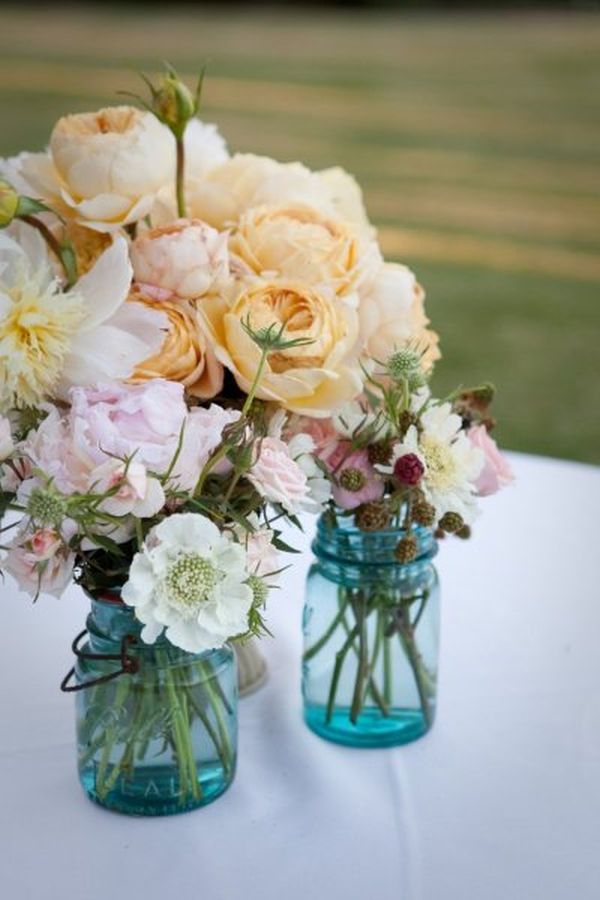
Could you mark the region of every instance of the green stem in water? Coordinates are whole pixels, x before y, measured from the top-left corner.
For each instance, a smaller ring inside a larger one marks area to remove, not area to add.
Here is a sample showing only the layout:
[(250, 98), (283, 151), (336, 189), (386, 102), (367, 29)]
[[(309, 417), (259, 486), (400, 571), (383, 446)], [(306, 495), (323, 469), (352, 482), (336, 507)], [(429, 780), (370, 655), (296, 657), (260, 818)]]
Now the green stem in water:
[(363, 593), (361, 591), (355, 612), (357, 624), (359, 644), (358, 649), (358, 663), (354, 689), (350, 713), (350, 721), (355, 725), (364, 704), (365, 683), (369, 672), (368, 651), (366, 620), (366, 601)]
[(328, 725), (332, 718), (339, 681), (343, 664), (346, 656), (358, 633), (358, 629), (355, 627), (350, 632), (343, 646), (337, 653), (330, 687), (326, 712), (326, 722)]
[(420, 706), (427, 726), (430, 727), (432, 723), (432, 714), (429, 700), (427, 683), (430, 679), (428, 673), (426, 673), (422, 659), (416, 645), (410, 625), (404, 622), (398, 634), (402, 646), (407, 658), (413, 674), (419, 697)]
[[(368, 685), (368, 689), (374, 701), (381, 711), (384, 716), (389, 715), (389, 707), (377, 686), (372, 673), (369, 673)], [(347, 636), (349, 636), (351, 631), (350, 627), (346, 619), (345, 614), (342, 614), (341, 623)], [(358, 651), (353, 642), (352, 649), (358, 658)]]
[(180, 776), (181, 802), (186, 800), (186, 791), (190, 791), (194, 799), (199, 799), (201, 793), (191, 739), (189, 720), (187, 714), (187, 707), (182, 705), (180, 701), (185, 698), (178, 691), (174, 680), (168, 655), (163, 651), (157, 651), (157, 660), (164, 671), (164, 685), (170, 709), (172, 725), (172, 736), (177, 758)]
[(386, 636), (384, 632), (383, 641), (383, 695), (388, 708), (391, 704), (392, 700), (392, 670), (391, 647), (391, 638)]
[(179, 218), (185, 218), (186, 214), (184, 181), (185, 163), (185, 156), (183, 135), (176, 138), (176, 194), (178, 214)]
[(308, 661), (316, 655), (330, 639), (341, 622), (349, 602), (348, 596), (346, 595), (340, 606), (336, 615), (325, 632), (319, 640), (304, 652), (303, 660)]

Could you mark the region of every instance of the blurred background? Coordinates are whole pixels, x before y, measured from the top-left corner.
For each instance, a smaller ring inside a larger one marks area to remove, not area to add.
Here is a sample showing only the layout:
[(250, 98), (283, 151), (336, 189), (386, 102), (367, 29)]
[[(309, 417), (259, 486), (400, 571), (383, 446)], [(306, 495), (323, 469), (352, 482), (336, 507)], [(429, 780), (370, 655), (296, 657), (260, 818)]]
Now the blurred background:
[(409, 263), (426, 287), (428, 312), (442, 338), (443, 357), (436, 374), (437, 390), (491, 379), (497, 386), (498, 440), (513, 449), (600, 463), (600, 19), (593, 4), (537, 4), (481, 3), (459, 8), (449, 0), (434, 7), (420, 2), (349, 0), (345, 3), (187, 4), (180, 7), (153, 3), (47, 7), (0, 6), (0, 155), (43, 148), (58, 116), (118, 102), (117, 90), (139, 90), (138, 69), (153, 73), (166, 58), (190, 78), (207, 62), (203, 119), (218, 123), (232, 150), (262, 153), (320, 168), (340, 163), (359, 178), (386, 256)]

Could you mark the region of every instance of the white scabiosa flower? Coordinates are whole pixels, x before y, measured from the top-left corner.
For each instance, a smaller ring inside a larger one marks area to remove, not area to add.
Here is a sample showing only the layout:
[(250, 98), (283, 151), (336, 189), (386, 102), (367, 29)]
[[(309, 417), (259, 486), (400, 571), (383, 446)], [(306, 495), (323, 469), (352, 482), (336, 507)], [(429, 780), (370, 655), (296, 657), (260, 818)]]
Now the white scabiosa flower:
[(185, 513), (171, 516), (152, 529), (142, 550), (134, 557), (127, 582), (122, 591), (123, 602), (135, 608), (137, 618), (143, 623), (142, 638), (146, 643), (153, 643), (166, 628), (166, 637), (173, 644), (189, 652), (197, 653), (220, 647), (229, 639), (247, 631), (249, 613), (253, 599), (253, 592), (247, 581), (249, 576), (245, 550), (230, 535), (223, 533), (207, 518), (199, 514)]
[(435, 508), (438, 521), (447, 512), (458, 513), (467, 525), (476, 517), (475, 484), (484, 462), (483, 452), (472, 445), (463, 429), (460, 416), (452, 412), (451, 403), (430, 406), (421, 416), (422, 431), (420, 435), (415, 425), (409, 428), (403, 442), (395, 447), (391, 467), (392, 472), (396, 460), (405, 454), (414, 453), (424, 465), (424, 473), (420, 485), (427, 499)]

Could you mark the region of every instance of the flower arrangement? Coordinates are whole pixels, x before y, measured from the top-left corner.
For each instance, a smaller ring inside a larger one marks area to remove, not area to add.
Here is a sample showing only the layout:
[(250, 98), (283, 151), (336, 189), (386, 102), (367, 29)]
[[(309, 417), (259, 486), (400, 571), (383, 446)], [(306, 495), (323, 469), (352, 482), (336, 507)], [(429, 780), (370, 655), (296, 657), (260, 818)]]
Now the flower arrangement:
[[(241, 153), (231, 155), (216, 127), (197, 119), (202, 79), (193, 94), (169, 67), (141, 104), (61, 117), (54, 127), (47, 151), (0, 160), (0, 513), (5, 513), (2, 566), (28, 594), (61, 594), (74, 579), (93, 598), (133, 612), (142, 646), (200, 655), (264, 632), (263, 607), (281, 569), (278, 552), (290, 549), (281, 537), (281, 524), (304, 511), (354, 516), (359, 529), (372, 530), (402, 516), (406, 534), (398, 546), (398, 560), (409, 560), (414, 547), (409, 527), (418, 521), (463, 534), (473, 516), (473, 497), (509, 478), (487, 434), (481, 390), (440, 405), (425, 387), (440, 350), (424, 312), (424, 293), (410, 269), (384, 260), (355, 179), (338, 167), (315, 173), (302, 165)], [(198, 697), (176, 681), (158, 681), (149, 707), (140, 708), (126, 692), (111, 694), (106, 703), (131, 704), (120, 729), (86, 717), (84, 758), (99, 746), (105, 754), (96, 771), (96, 799), (105, 800), (147, 741), (144, 728), (153, 707), (177, 763), (182, 802), (198, 799), (190, 737), (195, 720), (211, 715), (214, 752), (232, 770), (218, 692), (202, 686)]]

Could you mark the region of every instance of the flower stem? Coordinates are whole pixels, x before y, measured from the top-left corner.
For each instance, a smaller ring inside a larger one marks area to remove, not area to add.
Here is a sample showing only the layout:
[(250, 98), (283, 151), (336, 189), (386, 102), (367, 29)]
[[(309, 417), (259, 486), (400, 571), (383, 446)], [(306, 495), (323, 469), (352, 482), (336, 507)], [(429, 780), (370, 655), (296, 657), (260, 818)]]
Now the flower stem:
[(354, 627), (350, 632), (345, 642), (336, 655), (332, 678), (330, 685), (326, 714), (326, 723), (328, 724), (331, 720), (333, 713), (338, 686), (342, 668), (345, 658), (358, 633), (358, 628)]
[(360, 592), (358, 602), (355, 608), (355, 614), (357, 623), (359, 644), (358, 649), (358, 663), (355, 683), (350, 713), (350, 721), (355, 725), (364, 703), (365, 683), (369, 671), (367, 637), (366, 620), (366, 600), (363, 592)]
[(412, 671), (417, 689), (420, 704), (424, 719), (428, 727), (431, 725), (433, 718), (429, 700), (427, 684), (429, 677), (425, 669), (422, 659), (415, 642), (413, 630), (403, 615), (398, 636)]
[(68, 241), (61, 244), (49, 228), (39, 219), (32, 215), (25, 214), (18, 217), (24, 222), (34, 228), (41, 234), (48, 246), (58, 259), (64, 271), (66, 279), (66, 289), (71, 288), (77, 279), (77, 269), (76, 258), (72, 247)]
[(317, 642), (304, 652), (303, 659), (306, 662), (313, 658), (323, 647), (330, 639), (341, 622), (349, 602), (348, 596), (346, 595), (340, 606), (336, 615), (325, 632)]
[(185, 153), (183, 136), (176, 138), (176, 192), (178, 216), (183, 219), (186, 215), (184, 180), (185, 162)]

